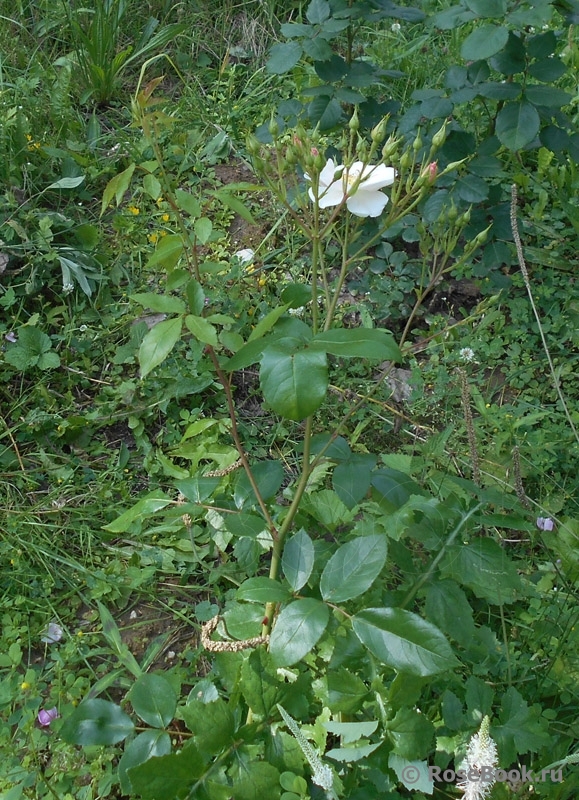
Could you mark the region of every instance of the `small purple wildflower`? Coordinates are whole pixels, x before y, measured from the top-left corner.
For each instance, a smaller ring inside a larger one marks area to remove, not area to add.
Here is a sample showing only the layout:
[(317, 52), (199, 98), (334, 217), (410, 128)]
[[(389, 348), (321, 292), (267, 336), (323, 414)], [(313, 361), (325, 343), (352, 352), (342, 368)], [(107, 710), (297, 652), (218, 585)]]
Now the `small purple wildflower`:
[(537, 528), (542, 531), (554, 531), (554, 522), (551, 518), (547, 518), (539, 517), (536, 521)]
[(47, 644), (53, 644), (61, 640), (63, 635), (63, 631), (59, 624), (51, 621), (48, 625), (44, 634), (41, 638), (41, 641)]
[(5, 340), (9, 342), (13, 343), (17, 342), (17, 338), (16, 334), (12, 331), (6, 334), (5, 335)]
[(52, 721), (60, 716), (56, 707), (51, 708), (53, 709), (41, 709), (38, 714), (37, 718), (38, 724), (42, 727), (49, 727)]

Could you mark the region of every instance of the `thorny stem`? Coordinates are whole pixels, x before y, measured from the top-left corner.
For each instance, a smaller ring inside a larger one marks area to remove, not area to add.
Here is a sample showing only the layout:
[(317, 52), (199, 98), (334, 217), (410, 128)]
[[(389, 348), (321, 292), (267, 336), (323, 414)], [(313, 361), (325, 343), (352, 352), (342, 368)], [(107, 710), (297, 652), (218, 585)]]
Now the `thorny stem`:
[(266, 505), (262, 497), (250, 467), (239, 433), (236, 416), (236, 411), (229, 381), (226, 375), (219, 364), (214, 348), (208, 345), (207, 350), (214, 366), (215, 371), (224, 390), (226, 398), (230, 420), (232, 425), (232, 437), (251, 486), (254, 492), (261, 510), (267, 522), (270, 532), (275, 543), (279, 535), (278, 531)]

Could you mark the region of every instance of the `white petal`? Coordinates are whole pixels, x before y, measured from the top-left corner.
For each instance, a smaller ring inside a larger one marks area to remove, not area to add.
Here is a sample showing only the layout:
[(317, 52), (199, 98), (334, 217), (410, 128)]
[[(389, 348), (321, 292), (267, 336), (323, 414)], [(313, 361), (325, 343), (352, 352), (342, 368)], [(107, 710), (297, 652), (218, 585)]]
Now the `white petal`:
[(361, 188), (366, 191), (371, 190), (377, 190), (393, 184), (396, 176), (396, 172), (394, 168), (381, 164), (374, 167), (366, 167), (362, 175), (362, 179)]
[(346, 204), (349, 211), (355, 215), (361, 217), (378, 217), (382, 212), (388, 202), (388, 197), (380, 191), (366, 191), (358, 190), (353, 196), (349, 197)]
[(321, 192), (318, 202), (320, 208), (325, 208), (338, 205), (343, 201), (345, 194), (343, 184), (341, 180), (334, 182)]
[(339, 165), (335, 165), (333, 159), (329, 158), (319, 175), (319, 183), (320, 187), (326, 187), (330, 185), (334, 180), (334, 176), (337, 169), (342, 167)]

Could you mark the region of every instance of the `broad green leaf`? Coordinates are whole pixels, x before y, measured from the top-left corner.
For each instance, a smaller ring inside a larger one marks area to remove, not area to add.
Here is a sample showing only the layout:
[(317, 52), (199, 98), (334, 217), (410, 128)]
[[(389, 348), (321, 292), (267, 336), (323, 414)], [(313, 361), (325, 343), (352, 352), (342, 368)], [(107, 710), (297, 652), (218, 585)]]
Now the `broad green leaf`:
[(465, 0), (466, 6), (480, 18), (501, 18), (507, 12), (507, 0)]
[(122, 201), (124, 196), (128, 189), (136, 166), (133, 162), (121, 173), (113, 177), (108, 183), (104, 190), (101, 207), (101, 216), (102, 216), (114, 197), (118, 207)]
[(60, 735), (66, 742), (83, 746), (102, 745), (112, 745), (121, 741), (134, 731), (134, 724), (128, 715), (116, 704), (100, 699), (93, 699), (82, 702), (64, 722), (60, 730)]
[(353, 454), (348, 460), (337, 465), (334, 470), (332, 477), (332, 485), (337, 494), (349, 509), (353, 508), (366, 496), (371, 484), (372, 470), (376, 463), (376, 458), (368, 454)]
[(181, 299), (173, 296), (163, 295), (152, 293), (137, 293), (139, 294), (130, 295), (130, 299), (147, 309), (149, 309), (154, 312), (171, 314), (175, 313), (179, 314), (185, 312), (185, 304)]
[(371, 482), (376, 491), (378, 501), (382, 507), (391, 512), (400, 508), (406, 504), (412, 495), (423, 495), (424, 493), (420, 486), (408, 475), (395, 469), (386, 468), (382, 468), (373, 472)]
[(333, 532), (338, 526), (350, 523), (354, 519), (354, 514), (340, 499), (334, 491), (328, 489), (304, 495), (302, 502), (302, 509), (311, 515), (319, 522)]
[(177, 263), (183, 252), (183, 242), (181, 236), (176, 234), (170, 234), (161, 238), (154, 253), (148, 260), (146, 266), (148, 268), (160, 266), (167, 270), (171, 270)]
[(290, 42), (279, 43), (272, 46), (269, 53), (269, 58), (266, 64), (266, 68), (267, 72), (280, 75), (290, 71), (299, 61), (303, 52), (301, 44), (295, 40)]
[(213, 347), (218, 346), (217, 330), (212, 324), (202, 317), (196, 316), (190, 314), (185, 317), (185, 325), (197, 340)]
[(175, 194), (176, 201), (179, 209), (188, 213), (191, 217), (196, 218), (200, 216), (201, 212), (201, 207), (199, 201), (192, 195), (188, 192), (182, 189), (176, 189)]
[(302, 46), (305, 53), (314, 61), (318, 62), (329, 61), (333, 54), (332, 48), (324, 38), (317, 37), (312, 39), (306, 39), (302, 40)]
[(314, 565), (315, 553), (313, 542), (306, 532), (302, 529), (292, 536), (285, 544), (282, 557), (282, 567), (284, 575), (286, 579), (294, 591), (299, 591), (307, 582), (311, 574)]
[(266, 577), (250, 578), (243, 582), (236, 592), (236, 598), (243, 601), (262, 604), (269, 603), (279, 603), (286, 602), (291, 599), (291, 595), (289, 591), (277, 581)]
[(161, 184), (157, 178), (152, 174), (146, 174), (143, 179), (143, 188), (147, 193), (153, 200), (157, 201), (161, 194), (162, 189)]
[(277, 666), (290, 666), (301, 660), (315, 645), (323, 634), (329, 619), (329, 610), (328, 606), (313, 598), (304, 598), (296, 601), (284, 607), (276, 620), (270, 639), (270, 652)]
[(428, 586), (425, 611), (429, 619), (448, 635), (466, 647), (471, 642), (475, 632), (475, 628), (472, 609), (463, 591), (454, 581), (437, 579)]
[(267, 530), (267, 524), (264, 518), (256, 514), (242, 512), (237, 514), (227, 514), (225, 517), (225, 526), (228, 531), (238, 537), (246, 537), (254, 539), (262, 533)]
[(181, 336), (182, 326), (182, 317), (176, 317), (161, 322), (154, 326), (145, 336), (139, 348), (138, 357), (140, 368), (141, 378), (145, 378), (151, 371), (165, 360)]
[(402, 706), (397, 712), (393, 719), (388, 720), (385, 725), (389, 737), (394, 744), (393, 750), (396, 754), (405, 758), (426, 758), (433, 749), (435, 736), (435, 729), (431, 721), (417, 709)]
[(280, 698), (283, 685), (278, 678), (273, 660), (269, 652), (265, 648), (261, 647), (252, 651), (249, 656), (244, 662), (241, 669), (241, 690), (246, 701), (253, 712), (262, 716), (267, 716)]
[(48, 186), (47, 189), (66, 189), (75, 188), (85, 181), (85, 177), (83, 174), (82, 176), (72, 177), (64, 177), (53, 183)]
[(213, 755), (217, 754), (231, 745), (235, 731), (235, 722), (233, 710), (225, 700), (220, 698), (213, 702), (205, 703), (198, 700), (192, 700), (184, 707), (180, 708), (180, 713), (187, 728), (195, 734), (197, 744), (202, 754)]
[(256, 325), (248, 339), (248, 343), (264, 336), (264, 334), (270, 331), (281, 316), (287, 311), (291, 304), (288, 303), (270, 310)]
[(537, 80), (547, 83), (552, 83), (558, 80), (567, 70), (567, 66), (558, 58), (548, 57), (529, 65), (528, 70), (529, 74)]
[(132, 796), (137, 796), (143, 800), (175, 800), (176, 796), (183, 797), (189, 788), (202, 776), (206, 769), (206, 762), (193, 742), (187, 741), (180, 753), (151, 758), (139, 765), (128, 769), (127, 776), (132, 788)]
[(320, 130), (329, 130), (338, 124), (343, 118), (343, 112), (340, 103), (334, 98), (326, 95), (322, 95), (313, 99), (308, 108), (308, 115), (310, 120), (313, 125), (319, 124)]
[(507, 43), (509, 32), (507, 27), (490, 24), (486, 24), (479, 27), (476, 27), (463, 43), (461, 49), (461, 57), (467, 61), (476, 61), (489, 58), (504, 48)]
[[(17, 342), (8, 345), (5, 357), (6, 362), (22, 371), (36, 366), (41, 369), (45, 369), (59, 366), (60, 360), (57, 353), (51, 353), (52, 342), (49, 336), (34, 326), (24, 326), (19, 328)], [(53, 364), (45, 358), (50, 355), (54, 356)]]
[(556, 87), (551, 86), (531, 85), (525, 91), (525, 96), (534, 106), (543, 106), (551, 108), (563, 106), (569, 104), (572, 98), (570, 94)]
[[(262, 499), (268, 501), (275, 497), (285, 480), (285, 471), (281, 462), (276, 460), (264, 460), (251, 465), (252, 475)], [(254, 506), (258, 503), (253, 488), (245, 470), (239, 472), (239, 476), (236, 482), (234, 492), (234, 502), (239, 509), (249, 506)]]
[(210, 219), (203, 217), (196, 220), (194, 226), (195, 235), (201, 244), (203, 245), (208, 242), (213, 230), (213, 226)]
[(487, 81), (477, 87), (478, 94), (484, 97), (497, 100), (513, 100), (519, 97), (522, 91), (522, 83), (514, 82)]
[(360, 640), (376, 658), (396, 670), (420, 676), (433, 675), (457, 667), (458, 663), (446, 638), (437, 628), (414, 613), (398, 608), (373, 608), (360, 611), (352, 620), (354, 631)]
[(247, 639), (261, 634), (263, 625), (263, 609), (258, 604), (236, 603), (229, 601), (223, 615), (228, 633), (232, 638), (240, 640)]
[(320, 581), (320, 591), (323, 599), (328, 602), (339, 603), (358, 596), (367, 590), (378, 576), (384, 566), (387, 555), (387, 541), (384, 535), (377, 534), (357, 538), (341, 546), (330, 559), (323, 570)]
[(547, 58), (556, 52), (557, 48), (557, 36), (554, 30), (549, 30), (531, 37), (527, 41), (527, 49), (528, 53), (531, 58), (540, 59)]
[(260, 371), (260, 381), (265, 400), (277, 414), (294, 421), (300, 421), (314, 413), (322, 404), (326, 396), (328, 381), (327, 356), (322, 352), (316, 352), (306, 349), (296, 351), (286, 344), (287, 340), (282, 340), (270, 346), (263, 352)]
[(523, 590), (522, 583), (514, 563), (510, 560), (505, 550), (491, 538), (478, 538), (467, 544), (455, 545), (449, 548), (441, 564), (441, 572), (443, 576), (452, 578), (460, 584), (468, 586), (477, 596), (497, 605), (512, 603)]
[(197, 476), (192, 478), (188, 478), (181, 480), (176, 483), (177, 490), (183, 494), (190, 501), (196, 503), (203, 503), (206, 499), (212, 495), (214, 491), (220, 483), (220, 477), (211, 477)]
[(234, 800), (278, 800), (280, 796), (280, 772), (272, 765), (260, 760), (249, 760), (242, 763), (240, 759), (233, 762), (233, 766), (230, 770), (234, 788), (228, 795)]
[(318, 334), (313, 337), (310, 346), (312, 350), (321, 350), (336, 356), (383, 360), (400, 361), (402, 357), (401, 353), (392, 336), (382, 329), (371, 329), (361, 328), (345, 329), (339, 328)]
[(200, 316), (205, 306), (205, 293), (200, 283), (196, 280), (192, 278), (186, 283), (186, 294), (190, 312), (194, 315)]
[(177, 704), (177, 696), (170, 682), (164, 676), (147, 673), (141, 676), (132, 687), (127, 696), (130, 701), (135, 712), (146, 724), (159, 728), (167, 727), (175, 715)]
[(126, 746), (118, 765), (118, 773), (122, 792), (127, 795), (133, 793), (133, 788), (127, 774), (128, 770), (145, 762), (152, 758), (167, 755), (172, 751), (170, 735), (166, 731), (156, 730), (149, 730), (140, 734)]
[(529, 145), (537, 136), (540, 126), (540, 118), (535, 106), (524, 100), (517, 102), (509, 102), (497, 113), (496, 124), (496, 134), (501, 144), (513, 151), (517, 151)]
[(159, 491), (157, 491), (140, 500), (133, 506), (122, 514), (115, 520), (107, 525), (103, 526), (104, 529), (113, 533), (125, 533), (135, 521), (140, 521), (145, 518), (154, 514), (171, 503), (171, 499)]
[(327, 671), (328, 705), (333, 714), (340, 713), (351, 714), (361, 709), (362, 704), (368, 695), (369, 689), (358, 675), (354, 674), (346, 669), (344, 666), (339, 669), (331, 669)]
[(404, 785), (406, 789), (416, 792), (418, 791), (428, 795), (432, 795), (434, 790), (434, 782), (430, 775), (430, 768), (427, 762), (414, 760), (410, 761), (390, 752), (388, 759), (388, 766), (394, 771), (400, 782)]
[(295, 283), (286, 285), (282, 291), (280, 297), (283, 303), (287, 304), (289, 308), (295, 309), (307, 305), (311, 300), (311, 287), (304, 284)]
[(468, 173), (457, 180), (455, 186), (455, 193), (466, 203), (473, 204), (482, 203), (488, 196), (489, 190), (489, 186), (488, 182), (477, 176)]
[(509, 34), (506, 46), (499, 52), (489, 59), (490, 66), (495, 70), (501, 74), (509, 77), (525, 71), (528, 59), (524, 42), (522, 37), (517, 36), (513, 31), (509, 31)]
[(541, 709), (538, 704), (530, 707), (516, 688), (510, 686), (501, 698), (501, 711), (499, 716), (500, 724), (493, 726), (491, 735), (496, 742), (502, 757), (510, 763), (516, 760), (517, 756), (532, 751), (538, 752), (553, 742), (548, 729), (549, 724), (546, 718), (541, 716)]
[(326, 21), (330, 16), (330, 5), (328, 0), (311, 0), (306, 11), (306, 16), (309, 22), (313, 25), (320, 25)]
[(251, 365), (259, 361), (265, 348), (270, 345), (273, 337), (266, 337), (248, 343), (243, 346), (230, 358), (223, 365), (224, 369), (231, 372), (246, 368)]
[(382, 745), (382, 741), (371, 743), (366, 739), (362, 739), (351, 745), (343, 747), (326, 750), (325, 757), (341, 762), (350, 763), (368, 758), (372, 753)]
[(323, 723), (323, 727), (335, 736), (339, 736), (344, 744), (349, 744), (358, 741), (362, 738), (372, 735), (376, 730), (378, 726), (378, 721), (374, 720), (370, 720), (362, 722), (347, 722), (329, 721)]

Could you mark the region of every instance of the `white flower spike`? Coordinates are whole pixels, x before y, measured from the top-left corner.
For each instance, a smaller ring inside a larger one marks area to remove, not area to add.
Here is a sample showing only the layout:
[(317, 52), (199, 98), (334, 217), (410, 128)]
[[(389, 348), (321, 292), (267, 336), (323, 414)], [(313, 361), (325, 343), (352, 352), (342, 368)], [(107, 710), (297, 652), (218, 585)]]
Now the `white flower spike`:
[[(334, 163), (333, 159), (328, 159), (319, 176), (318, 191), (317, 197), (312, 187), (308, 192), (310, 198), (322, 208), (340, 205), (345, 199), (348, 210), (353, 214), (360, 217), (378, 217), (383, 211), (388, 201), (388, 197), (380, 190), (394, 183), (396, 173), (394, 169), (381, 164), (376, 166), (366, 165), (359, 160), (348, 167)], [(306, 179), (311, 180), (310, 176), (306, 174)]]
[(489, 716), (484, 716), (479, 732), (472, 737), (469, 743), (465, 760), (462, 765), (460, 771), (463, 776), (462, 780), (457, 784), (457, 788), (464, 793), (462, 800), (484, 800), (489, 797), (492, 788), (496, 781), (495, 774), (498, 764), (498, 754), (496, 745), (489, 733), (490, 723)]

